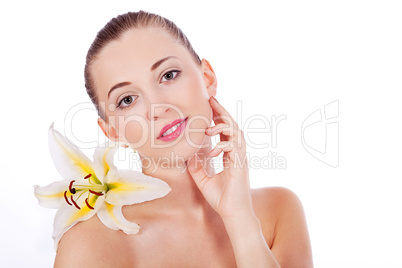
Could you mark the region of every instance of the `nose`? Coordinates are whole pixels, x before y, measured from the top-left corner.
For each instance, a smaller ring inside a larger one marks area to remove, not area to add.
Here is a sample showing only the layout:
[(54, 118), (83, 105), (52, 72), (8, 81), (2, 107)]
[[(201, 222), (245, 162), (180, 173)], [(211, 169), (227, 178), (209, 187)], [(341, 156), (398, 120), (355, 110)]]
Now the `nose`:
[(164, 104), (157, 104), (153, 103), (151, 104), (150, 105), (150, 109), (149, 109), (147, 114), (148, 120), (152, 120), (156, 121), (159, 117), (163, 117), (165, 113), (166, 113), (171, 109)]

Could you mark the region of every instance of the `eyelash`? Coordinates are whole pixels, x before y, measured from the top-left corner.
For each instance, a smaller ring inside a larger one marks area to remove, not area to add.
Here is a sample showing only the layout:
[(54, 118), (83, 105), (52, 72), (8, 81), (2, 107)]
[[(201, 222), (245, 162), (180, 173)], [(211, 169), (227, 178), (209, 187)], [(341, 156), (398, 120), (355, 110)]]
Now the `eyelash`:
[[(125, 98), (129, 97), (133, 97), (136, 95), (126, 95), (117, 103), (119, 104), (115, 107), (122, 110), (123, 109), (125, 109), (131, 106), (133, 102), (135, 102), (136, 99), (133, 100), (129, 105), (125, 106), (121, 106)], [(172, 73), (176, 73), (172, 79), (164, 81), (167, 82), (177, 79), (180, 76), (181, 72), (182, 71), (176, 70), (172, 70), (167, 72), (162, 76), (161, 81), (165, 76), (167, 74)]]
[(177, 70), (171, 70), (163, 74), (162, 79), (161, 77), (161, 81), (166, 75), (167, 74), (172, 73), (176, 73), (176, 74), (172, 79), (168, 80), (167, 81), (167, 82), (170, 81), (177, 79), (180, 75), (181, 73), (181, 71)]
[(126, 106), (121, 106), (125, 98), (130, 97), (137, 97), (134, 95), (126, 95), (117, 103), (119, 104), (115, 107), (122, 110), (123, 109), (127, 108), (131, 106), (133, 102), (135, 102), (136, 99), (134, 99), (131, 103)]

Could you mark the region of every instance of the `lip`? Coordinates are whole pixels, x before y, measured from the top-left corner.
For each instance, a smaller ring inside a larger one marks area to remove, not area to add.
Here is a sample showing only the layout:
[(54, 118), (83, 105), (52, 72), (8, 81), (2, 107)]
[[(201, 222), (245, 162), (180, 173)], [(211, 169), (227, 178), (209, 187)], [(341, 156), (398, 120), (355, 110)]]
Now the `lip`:
[[(186, 125), (188, 117), (187, 117), (183, 119), (179, 119), (175, 120), (167, 125), (163, 127), (159, 135), (158, 139), (165, 141), (168, 141), (177, 138), (182, 130)], [(182, 122), (183, 122), (176, 130), (172, 133), (168, 135), (162, 137), (162, 134), (172, 127)], [(182, 121), (186, 121), (184, 122)]]

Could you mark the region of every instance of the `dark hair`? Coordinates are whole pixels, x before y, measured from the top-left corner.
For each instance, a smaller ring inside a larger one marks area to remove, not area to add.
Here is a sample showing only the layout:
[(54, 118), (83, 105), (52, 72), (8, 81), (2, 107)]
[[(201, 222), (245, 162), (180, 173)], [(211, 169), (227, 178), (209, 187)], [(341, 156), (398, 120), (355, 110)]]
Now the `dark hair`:
[(97, 95), (95, 91), (93, 80), (90, 70), (91, 68), (91, 64), (103, 48), (112, 41), (118, 39), (128, 30), (135, 28), (157, 27), (163, 29), (168, 33), (187, 49), (197, 64), (201, 64), (201, 60), (192, 47), (192, 45), (182, 31), (171, 21), (165, 18), (155, 14), (143, 11), (137, 12), (129, 12), (118, 16), (112, 19), (98, 32), (96, 37), (89, 49), (86, 57), (86, 61), (84, 73), (85, 79), (85, 85), (88, 95), (98, 111), (98, 115), (106, 121), (104, 112), (100, 109)]

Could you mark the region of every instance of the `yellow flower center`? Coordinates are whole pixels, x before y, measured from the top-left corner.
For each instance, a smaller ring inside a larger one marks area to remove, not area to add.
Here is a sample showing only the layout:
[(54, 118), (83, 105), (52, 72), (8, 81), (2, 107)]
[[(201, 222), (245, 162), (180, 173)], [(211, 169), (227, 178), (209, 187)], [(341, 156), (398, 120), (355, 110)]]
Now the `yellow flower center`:
[[(85, 203), (88, 208), (93, 210), (95, 204), (90, 204), (88, 200), (91, 194), (97, 196), (102, 196), (105, 194), (102, 192), (107, 192), (108, 188), (107, 185), (97, 183), (93, 183), (91, 179), (92, 175), (93, 174), (88, 174), (88, 175), (84, 177), (84, 179), (88, 179), (88, 181), (91, 185), (74, 185), (75, 180), (72, 180), (69, 185), (69, 189), (64, 192), (64, 197), (67, 204), (71, 206), (75, 206), (76, 208), (80, 210), (81, 208), (77, 203), (78, 199), (80, 199), (83, 195), (87, 193), (88, 194), (85, 200)], [(97, 198), (93, 199), (96, 203)]]

